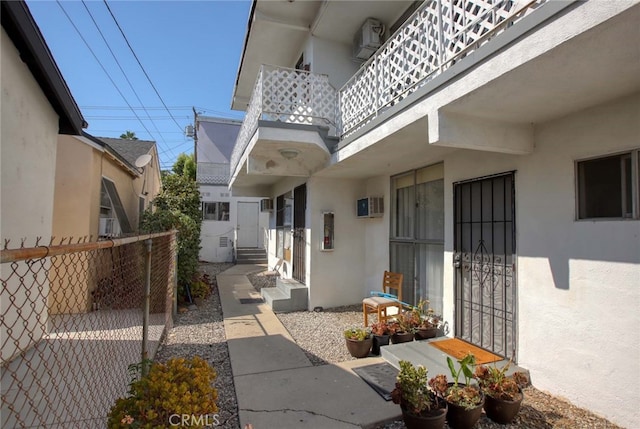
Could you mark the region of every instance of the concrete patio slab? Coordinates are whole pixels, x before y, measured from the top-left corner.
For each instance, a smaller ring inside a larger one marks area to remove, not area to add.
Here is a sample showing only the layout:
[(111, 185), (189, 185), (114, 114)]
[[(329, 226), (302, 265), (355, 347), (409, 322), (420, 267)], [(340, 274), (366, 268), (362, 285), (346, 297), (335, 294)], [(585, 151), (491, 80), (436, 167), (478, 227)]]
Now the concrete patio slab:
[(252, 296), (253, 287), (244, 273), (252, 273), (266, 269), (260, 266), (243, 265), (233, 267), (217, 276), (229, 352), (238, 402), (241, 428), (250, 422), (255, 429), (268, 428), (294, 428), (305, 427), (335, 429), (363, 427), (368, 428), (380, 423), (397, 419), (401, 414), (398, 406), (385, 400), (351, 370), (355, 367), (381, 362), (382, 358), (369, 358), (333, 365), (313, 366), (301, 348), (296, 344), (280, 321), (265, 303), (240, 304), (239, 297)]
[(311, 367), (311, 363), (304, 353), (296, 343), (280, 335), (270, 335), (267, 336), (231, 339), (227, 341), (231, 362), (232, 369), (234, 376), (261, 373), (265, 373), (287, 369), (305, 367)]
[(241, 427), (249, 423), (255, 428), (287, 427), (350, 428), (359, 427), (366, 428), (373, 427), (382, 422), (391, 421), (401, 416), (399, 406), (383, 399), (359, 377), (349, 370), (336, 365), (323, 365), (313, 367), (301, 368), (235, 377), (235, 382), (240, 418)]

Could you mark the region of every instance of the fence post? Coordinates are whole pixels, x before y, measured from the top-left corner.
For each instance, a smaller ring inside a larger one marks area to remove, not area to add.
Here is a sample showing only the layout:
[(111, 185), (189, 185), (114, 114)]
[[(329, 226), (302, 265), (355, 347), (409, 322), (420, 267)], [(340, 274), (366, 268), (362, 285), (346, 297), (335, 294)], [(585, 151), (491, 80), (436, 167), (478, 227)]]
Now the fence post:
[(178, 312), (178, 262), (177, 239), (177, 233), (175, 233), (171, 236), (174, 243), (173, 249), (174, 248), (173, 256), (174, 260), (173, 262), (174, 266), (173, 287), (172, 286), (173, 292), (173, 316), (176, 316)]
[(150, 295), (151, 273), (151, 262), (152, 240), (150, 239), (145, 240), (147, 252), (146, 257), (146, 276), (144, 296), (143, 325), (142, 352), (142, 375), (144, 376), (148, 374), (148, 366), (147, 362), (148, 358), (148, 330), (150, 306)]

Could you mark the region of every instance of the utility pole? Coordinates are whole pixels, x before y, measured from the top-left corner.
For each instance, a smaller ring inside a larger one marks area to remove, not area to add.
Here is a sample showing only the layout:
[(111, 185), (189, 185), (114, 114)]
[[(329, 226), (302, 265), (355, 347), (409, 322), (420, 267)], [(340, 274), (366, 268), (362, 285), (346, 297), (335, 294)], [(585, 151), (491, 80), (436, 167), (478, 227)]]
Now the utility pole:
[(193, 137), (194, 141), (194, 161), (196, 165), (196, 169), (197, 167), (197, 144), (198, 136), (197, 138), (198, 122), (198, 114), (194, 106), (192, 106), (192, 108), (194, 115), (194, 133)]

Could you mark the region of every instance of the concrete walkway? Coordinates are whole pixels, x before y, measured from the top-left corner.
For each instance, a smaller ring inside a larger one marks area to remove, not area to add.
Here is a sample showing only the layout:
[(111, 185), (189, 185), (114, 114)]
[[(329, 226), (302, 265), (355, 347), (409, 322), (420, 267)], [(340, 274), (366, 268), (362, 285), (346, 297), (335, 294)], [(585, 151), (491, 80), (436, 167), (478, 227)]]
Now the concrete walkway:
[[(226, 334), (238, 403), (241, 429), (250, 423), (254, 429), (291, 428), (371, 428), (378, 424), (400, 418), (401, 414), (399, 406), (383, 399), (350, 369), (381, 362), (382, 358), (366, 358), (334, 365), (313, 366), (269, 307), (263, 303), (241, 304), (240, 299), (260, 297), (247, 278), (248, 274), (265, 270), (266, 266), (252, 265), (236, 265), (217, 276)], [(340, 338), (319, 339), (319, 341), (344, 341)]]

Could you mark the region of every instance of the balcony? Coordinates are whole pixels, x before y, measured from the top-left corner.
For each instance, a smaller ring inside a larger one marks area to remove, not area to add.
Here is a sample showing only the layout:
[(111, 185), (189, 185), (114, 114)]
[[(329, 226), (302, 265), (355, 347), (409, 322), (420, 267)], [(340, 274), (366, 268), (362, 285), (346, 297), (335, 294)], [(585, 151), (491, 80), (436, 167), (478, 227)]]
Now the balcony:
[(390, 107), (394, 106), (468, 54), (481, 46), (548, 0), (513, 1), (509, 0), (427, 0), (382, 47), (359, 70), (339, 91), (339, 108), (340, 138), (346, 138)]
[(197, 183), (204, 185), (227, 185), (229, 182), (229, 163), (214, 163), (198, 162), (197, 167)]
[[(234, 178), (243, 173), (240, 169), (244, 165), (248, 174), (303, 176), (308, 176), (317, 168), (325, 164), (329, 157), (329, 150), (323, 138), (336, 135), (336, 108), (337, 92), (329, 83), (327, 75), (314, 74), (306, 71), (263, 65), (260, 70), (243, 123), (240, 130), (231, 158), (230, 163)], [(277, 132), (283, 128), (293, 132), (284, 134)], [(297, 160), (297, 155), (303, 151), (305, 156)]]
[[(269, 127), (269, 122), (278, 123), (277, 128), (287, 128), (281, 124), (313, 125), (327, 127), (327, 135), (345, 139), (390, 108), (400, 103), (410, 95), (441, 74), (453, 65), (532, 12), (547, 0), (433, 0), (424, 2), (416, 11), (378, 50), (338, 92), (332, 88), (326, 77), (303, 71), (262, 65), (231, 159), (232, 183), (237, 184), (239, 175), (262, 175), (303, 176), (322, 166), (328, 159), (328, 152), (324, 154), (322, 145), (310, 146), (295, 143), (291, 135), (272, 138), (274, 133), (259, 134), (258, 130)], [(304, 152), (304, 168), (291, 170), (291, 163), (285, 169), (274, 151), (292, 146), (297, 151)], [(271, 143), (271, 149), (263, 143)]]

